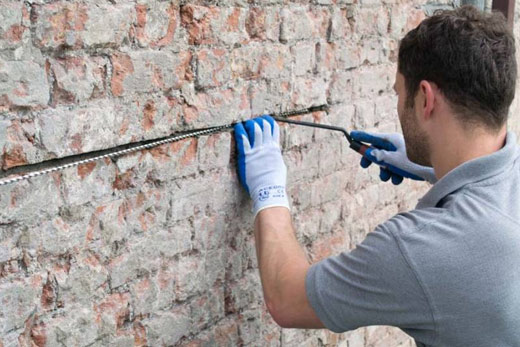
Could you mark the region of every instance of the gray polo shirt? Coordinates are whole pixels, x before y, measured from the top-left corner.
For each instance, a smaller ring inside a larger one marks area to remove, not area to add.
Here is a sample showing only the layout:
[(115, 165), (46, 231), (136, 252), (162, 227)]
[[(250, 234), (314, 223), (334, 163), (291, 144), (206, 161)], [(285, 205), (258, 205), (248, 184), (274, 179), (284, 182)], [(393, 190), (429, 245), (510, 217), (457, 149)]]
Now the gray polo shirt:
[(412, 211), (398, 214), (377, 227), (355, 249), (323, 260), (310, 266), (305, 283), (307, 296), (316, 313), (326, 327), (336, 333), (372, 325), (386, 325), (398, 327), (415, 339), (418, 346), (486, 346), (520, 346), (520, 155), (515, 134), (508, 131), (505, 147), (493, 154), (469, 161), (452, 170), (435, 184)]

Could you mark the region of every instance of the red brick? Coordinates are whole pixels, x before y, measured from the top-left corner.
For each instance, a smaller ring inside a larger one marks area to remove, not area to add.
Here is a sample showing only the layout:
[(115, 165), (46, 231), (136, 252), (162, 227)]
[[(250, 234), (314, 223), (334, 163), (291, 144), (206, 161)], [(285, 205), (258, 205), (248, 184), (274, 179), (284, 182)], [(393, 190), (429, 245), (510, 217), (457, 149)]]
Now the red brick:
[(217, 7), (206, 7), (188, 4), (181, 8), (181, 21), (188, 31), (189, 37), (189, 43), (197, 45), (204, 44), (210, 44), (215, 43), (216, 39), (211, 27), (211, 22), (219, 19), (220, 9)]
[[(149, 45), (153, 48), (158, 48), (166, 46), (172, 43), (179, 23), (178, 13), (179, 11), (174, 2), (168, 3), (154, 3), (152, 8), (147, 4), (137, 4), (135, 8), (137, 20), (135, 28), (134, 27), (130, 28), (130, 36), (134, 36), (142, 46)], [(155, 21), (152, 26), (156, 29), (155, 26), (162, 28), (165, 32), (164, 36), (159, 36), (155, 33), (152, 33), (147, 30), (150, 27), (149, 22), (157, 18), (157, 16), (160, 16), (159, 21)], [(155, 11), (153, 12), (150, 17), (149, 11)]]
[(121, 329), (125, 320), (127, 320), (130, 313), (128, 305), (129, 305), (129, 293), (115, 293), (108, 296), (102, 301), (98, 304), (94, 304), (93, 308), (96, 313), (96, 323), (101, 323), (101, 316), (108, 316), (113, 319), (116, 324), (116, 328), (117, 330)]
[(145, 131), (148, 131), (153, 128), (154, 124), (154, 118), (157, 111), (153, 100), (148, 100), (144, 107), (143, 113), (144, 115), (142, 122), (142, 126)]
[(266, 36), (266, 14), (264, 9), (258, 7), (254, 7), (250, 9), (245, 23), (246, 29), (251, 39), (265, 40)]
[(79, 32), (84, 30), (85, 23), (88, 17), (87, 12), (87, 5), (79, 3), (70, 3), (59, 2), (43, 5), (34, 5), (34, 10), (32, 20), (37, 26), (36, 42), (38, 46), (52, 48), (50, 47), (69, 46), (75, 48), (79, 48), (83, 46), (83, 42)]
[(89, 162), (91, 163), (82, 164), (77, 167), (77, 172), (81, 179), (83, 179), (93, 171), (97, 164), (96, 162)]
[(116, 53), (111, 56), (112, 64), (113, 67), (111, 83), (112, 93), (115, 96), (120, 96), (123, 92), (123, 88), (122, 84), (125, 77), (129, 74), (134, 73), (134, 68), (131, 60), (129, 56), (125, 54), (121, 53)]
[(104, 82), (105, 84), (106, 71), (108, 62), (98, 56), (91, 59), (79, 56), (70, 56), (66, 57), (47, 60), (48, 68), (52, 73), (54, 80), (52, 100), (52, 106), (54, 107), (59, 104), (66, 104), (75, 103), (87, 100), (93, 97), (105, 96)]
[(37, 347), (42, 347), (46, 346), (47, 340), (46, 330), (45, 325), (43, 322), (38, 323), (40, 324), (36, 324), (32, 327), (30, 335), (31, 337), (32, 346)]
[(197, 55), (197, 85), (202, 88), (209, 87), (217, 87), (229, 81), (230, 73), (229, 59), (227, 51), (223, 49), (215, 49), (211, 50), (202, 50)]
[(23, 165), (28, 163), (27, 159), (22, 146), (18, 145), (14, 145), (10, 150), (6, 150), (4, 147), (3, 160), (3, 168), (6, 169), (11, 168), (17, 166)]

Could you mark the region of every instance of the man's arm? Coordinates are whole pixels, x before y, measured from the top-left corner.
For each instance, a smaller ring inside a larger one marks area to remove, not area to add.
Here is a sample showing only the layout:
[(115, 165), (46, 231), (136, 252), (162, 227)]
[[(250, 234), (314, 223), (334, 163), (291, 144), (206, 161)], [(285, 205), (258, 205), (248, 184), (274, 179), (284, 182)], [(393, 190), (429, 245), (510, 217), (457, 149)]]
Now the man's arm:
[(257, 256), (266, 304), (273, 318), (282, 328), (324, 328), (324, 326), (316, 315), (307, 298), (305, 287), (305, 277), (310, 266), (305, 254), (298, 242), (292, 225), (290, 213), (286, 207), (272, 207), (260, 211), (255, 220), (255, 236)]
[(256, 249), (265, 300), (268, 308), (275, 321), (283, 327), (318, 328), (324, 327), (307, 300), (305, 282), (309, 264), (302, 249), (298, 243), (292, 226), (288, 199), (285, 191), (286, 179), (286, 170), (279, 144), (279, 127), (271, 116), (263, 116), (246, 122), (236, 124), (234, 128), (238, 154), (237, 160), (239, 179), (253, 200), (253, 211), (255, 215), (255, 227)]

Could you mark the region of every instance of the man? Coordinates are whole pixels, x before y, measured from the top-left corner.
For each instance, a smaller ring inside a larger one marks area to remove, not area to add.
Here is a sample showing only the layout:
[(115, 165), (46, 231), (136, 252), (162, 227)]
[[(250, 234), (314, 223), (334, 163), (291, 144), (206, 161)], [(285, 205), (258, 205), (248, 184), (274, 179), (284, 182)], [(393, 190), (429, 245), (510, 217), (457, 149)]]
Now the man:
[[(405, 141), (396, 134), (380, 136), (392, 142), (395, 147), (374, 150), (377, 159), (414, 173), (435, 183), (413, 211), (399, 214), (381, 224), (354, 249), (310, 265), (295, 237), (285, 190), (286, 170), (279, 148), (279, 128), (272, 118), (266, 116), (235, 125), (240, 180), (254, 200), (256, 247), (265, 300), (271, 315), (280, 326), (295, 328), (327, 328), (337, 333), (371, 325), (389, 325), (398, 327), (415, 339), (418, 346), (520, 346), (520, 190), (520, 152), (517, 147), (515, 134), (506, 130), (507, 114), (514, 95), (516, 68), (514, 39), (502, 15), (481, 13), (473, 7), (463, 7), (455, 10), (438, 12), (407, 34), (400, 44), (395, 89), (398, 96), (398, 113)], [(374, 134), (352, 132), (356, 139), (380, 145), (382, 140)], [(381, 178), (399, 183), (399, 177), (382, 167)], [(367, 166), (366, 157), (361, 164)]]

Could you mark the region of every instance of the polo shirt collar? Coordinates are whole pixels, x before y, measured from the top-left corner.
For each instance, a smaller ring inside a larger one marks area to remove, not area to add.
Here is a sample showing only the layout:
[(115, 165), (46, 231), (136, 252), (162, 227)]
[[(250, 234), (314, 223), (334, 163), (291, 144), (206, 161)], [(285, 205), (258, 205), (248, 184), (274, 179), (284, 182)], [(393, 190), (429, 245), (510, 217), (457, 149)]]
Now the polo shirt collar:
[(470, 183), (477, 182), (496, 175), (504, 171), (504, 169), (513, 163), (516, 158), (517, 150), (517, 139), (515, 133), (508, 131), (506, 138), (506, 144), (498, 151), (491, 154), (468, 161), (454, 168), (433, 185), (429, 191), (420, 199), (416, 207), (417, 209), (431, 207), (435, 207), (442, 198)]

